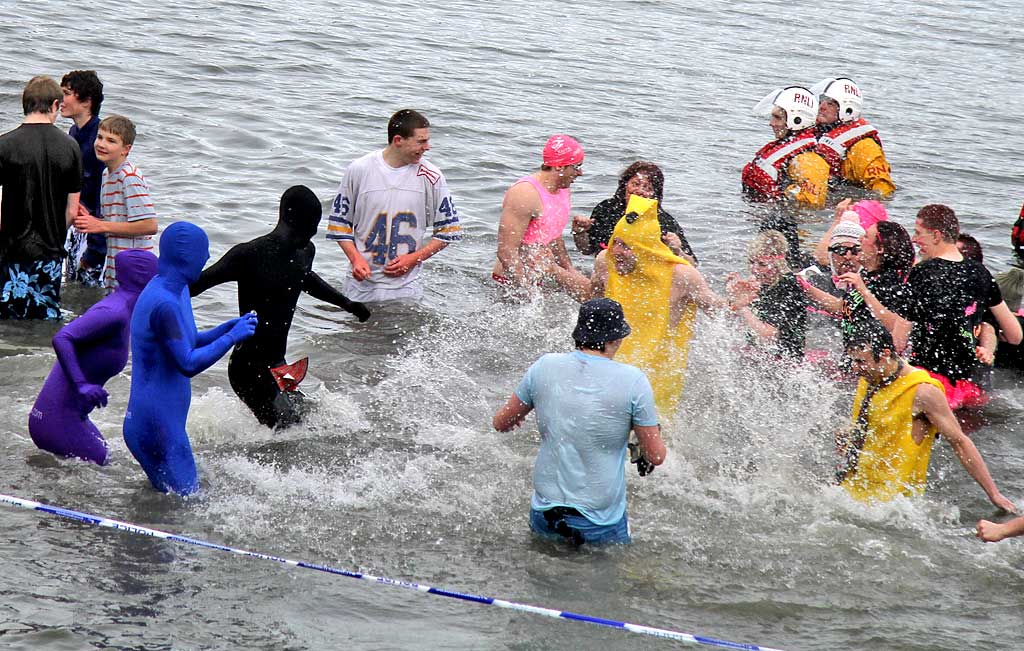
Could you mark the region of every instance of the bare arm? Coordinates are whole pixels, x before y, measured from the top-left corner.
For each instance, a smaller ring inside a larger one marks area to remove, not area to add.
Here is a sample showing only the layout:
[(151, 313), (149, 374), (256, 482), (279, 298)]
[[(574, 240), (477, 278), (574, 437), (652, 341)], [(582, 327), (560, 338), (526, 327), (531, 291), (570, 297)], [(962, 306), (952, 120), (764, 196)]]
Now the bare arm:
[(998, 340), (995, 329), (990, 323), (985, 322), (979, 325), (978, 344), (976, 347), (976, 357), (984, 364), (991, 366), (994, 362), (994, 358)]
[(151, 235), (157, 233), (157, 218), (149, 218), (127, 222), (116, 222), (99, 219), (87, 213), (77, 215), (74, 221), (76, 229), (84, 233), (103, 233), (115, 236), (129, 237)]
[(80, 192), (68, 193), (67, 204), (65, 214), (66, 227), (69, 227), (73, 224), (79, 212), (80, 198)]
[(727, 307), (727, 301), (713, 292), (701, 274), (694, 266), (681, 264), (676, 267), (672, 281), (680, 286), (680, 297), (684, 300), (691, 300), (706, 312), (714, 312)]
[(814, 255), (815, 260), (822, 266), (827, 268), (830, 264), (829, 254), (828, 249), (831, 235), (836, 226), (840, 223), (842, 214), (848, 209), (852, 202), (852, 200), (848, 198), (841, 201), (836, 205), (835, 210), (834, 218), (831, 224), (822, 237), (816, 245)]
[(565, 245), (564, 241), (561, 237), (551, 243), (551, 249), (557, 264), (564, 269), (572, 269), (573, 267), (572, 263)]
[(802, 279), (800, 276), (797, 276), (798, 281), (807, 296), (825, 310), (832, 314), (836, 315), (841, 314), (843, 306), (843, 299), (832, 295)]
[(997, 542), (1005, 538), (1017, 536), (1024, 534), (1024, 517), (1018, 517), (1010, 521), (1002, 524), (992, 522), (985, 520), (980, 520), (977, 525), (977, 536), (987, 542)]
[(371, 276), (371, 270), (369, 265), (358, 250), (354, 241), (346, 239), (342, 240), (338, 240), (338, 244), (345, 254), (350, 262), (352, 275), (355, 279), (360, 281), (365, 280)]
[(972, 441), (963, 433), (957, 420), (950, 408), (942, 391), (931, 384), (921, 384), (916, 391), (913, 406), (915, 414), (924, 414), (950, 444), (962, 465), (968, 473), (982, 488), (990, 500), (995, 506), (1011, 512), (1017, 513), (1015, 505), (1001, 494), (994, 482), (980, 453)]
[(896, 349), (900, 352), (906, 348), (912, 326), (912, 322), (887, 309), (868, 289), (859, 273), (847, 273), (840, 276), (840, 280), (850, 283), (861, 295), (872, 314), (892, 335)]
[(433, 237), (428, 244), (412, 252), (396, 256), (384, 268), (384, 274), (388, 276), (399, 276), (404, 275), (420, 264), (448, 246), (448, 242)]
[(497, 411), (492, 420), (492, 425), (494, 429), (500, 432), (507, 432), (521, 425), (527, 415), (532, 411), (533, 407), (525, 404), (514, 393), (503, 406)]
[(637, 436), (643, 456), (651, 465), (657, 466), (662, 464), (666, 457), (667, 451), (660, 433), (660, 426), (656, 425), (652, 426), (638, 426), (634, 425), (633, 430)]
[(603, 296), (607, 275), (607, 269), (604, 251), (596, 257), (593, 273), (589, 278), (585, 275), (572, 267), (564, 268), (556, 264), (551, 264), (547, 271), (562, 288), (575, 299), (582, 302), (591, 298)]
[(1019, 344), (1022, 340), (1022, 331), (1020, 323), (1015, 316), (1009, 309), (1004, 301), (999, 304), (989, 309), (994, 316), (999, 327), (1002, 338), (1008, 343), (1015, 345)]
[(516, 285), (524, 284), (527, 275), (519, 251), (525, 231), (534, 215), (540, 214), (540, 199), (535, 189), (527, 183), (518, 183), (508, 190), (504, 199), (499, 223), (497, 256), (508, 278)]

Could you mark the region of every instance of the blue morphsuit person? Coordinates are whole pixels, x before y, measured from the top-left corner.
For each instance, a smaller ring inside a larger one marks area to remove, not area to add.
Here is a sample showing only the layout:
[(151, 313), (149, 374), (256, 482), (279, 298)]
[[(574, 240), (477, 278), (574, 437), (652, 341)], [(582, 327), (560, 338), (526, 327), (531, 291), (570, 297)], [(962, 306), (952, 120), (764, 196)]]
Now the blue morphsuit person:
[(128, 360), (129, 348), (129, 325), (133, 309), (143, 289), (157, 271), (157, 257), (149, 251), (127, 250), (118, 253), (116, 259), (117, 289), (59, 331), (52, 339), (57, 358), (30, 413), (28, 424), (31, 437), (38, 447), (61, 456), (76, 457), (104, 465), (108, 459), (108, 444), (88, 416), (92, 409), (106, 405), (108, 395), (103, 386), (109, 379), (123, 370)]
[(157, 490), (187, 495), (199, 489), (198, 475), (185, 426), (191, 400), (190, 378), (207, 369), (234, 346), (254, 334), (257, 322), (255, 313), (246, 314), (203, 332), (197, 330), (192, 312), (188, 286), (197, 280), (209, 256), (209, 241), (203, 229), (186, 222), (174, 222), (161, 234), (158, 272), (139, 296), (131, 321), (131, 348), (133, 365), (130, 394), (123, 430), (126, 444), (145, 471), (151, 483)]

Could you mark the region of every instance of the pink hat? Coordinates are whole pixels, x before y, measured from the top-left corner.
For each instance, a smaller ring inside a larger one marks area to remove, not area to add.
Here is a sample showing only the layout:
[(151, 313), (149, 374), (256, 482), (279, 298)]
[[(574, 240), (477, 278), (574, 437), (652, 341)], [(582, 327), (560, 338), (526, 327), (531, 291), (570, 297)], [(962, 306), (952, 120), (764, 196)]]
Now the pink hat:
[(850, 209), (858, 214), (860, 219), (860, 225), (866, 230), (875, 224), (881, 221), (888, 221), (888, 214), (883, 204), (875, 200), (862, 200), (852, 205)]
[(584, 151), (581, 145), (572, 137), (560, 134), (552, 136), (547, 140), (543, 152), (543, 164), (552, 167), (559, 167), (578, 164), (584, 160)]

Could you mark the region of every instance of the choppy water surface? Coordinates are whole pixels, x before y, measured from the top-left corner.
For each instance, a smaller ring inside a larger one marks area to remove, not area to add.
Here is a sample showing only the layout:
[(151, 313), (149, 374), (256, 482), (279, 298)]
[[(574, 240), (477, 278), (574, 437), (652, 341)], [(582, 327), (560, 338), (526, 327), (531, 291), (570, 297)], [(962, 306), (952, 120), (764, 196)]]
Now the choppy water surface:
[[(731, 323), (700, 320), (681, 415), (667, 434), (671, 458), (646, 481), (629, 474), (629, 508), (635, 543), (627, 548), (576, 553), (531, 539), (526, 526), (531, 467), (539, 436), (532, 425), (508, 436), (489, 430), (490, 416), (539, 353), (567, 348), (575, 307), (564, 297), (549, 296), (525, 306), (502, 303), (488, 280), (502, 190), (535, 167), (544, 138), (557, 130), (575, 134), (587, 147), (586, 175), (575, 185), (574, 204), (584, 211), (612, 193), (617, 172), (638, 156), (655, 160), (667, 171), (666, 206), (684, 225), (713, 284), (741, 265), (753, 215), (738, 196), (739, 168), (771, 135), (749, 108), (773, 87), (847, 73), (867, 93), (867, 115), (881, 130), (899, 189), (889, 211), (906, 226), (923, 202), (948, 202), (982, 243), (994, 271), (1009, 263), (1008, 226), (1021, 205), (1024, 95), (1017, 69), (1024, 12), (1016, 2), (830, 4), (825, 12), (787, 3), (478, 3), (250, 2), (131, 3), (84, 21), (87, 8), (59, 2), (0, 3), (0, 114), (4, 131), (20, 122), (20, 91), (29, 75), (95, 67), (106, 85), (105, 113), (123, 112), (137, 121), (141, 135), (132, 156), (149, 180), (161, 220), (191, 219), (210, 232), (214, 256), (272, 226), (280, 193), (304, 182), (329, 203), (346, 163), (384, 142), (386, 116), (405, 105), (422, 109), (434, 123), (432, 159), (444, 169), (464, 217), (468, 240), (427, 263), (428, 297), (418, 311), (382, 310), (366, 325), (309, 298), (300, 301), (289, 356), (309, 355), (319, 407), (306, 425), (277, 434), (259, 426), (229, 390), (223, 362), (196, 379), (189, 428), (206, 488), (189, 501), (152, 493), (119, 436), (129, 375), (110, 382), (111, 405), (93, 416), (114, 447), (110, 467), (58, 460), (35, 449), (27, 433), (27, 412), (53, 360), (50, 325), (0, 323), (2, 491), (240, 547), (567, 610), (783, 648), (996, 649), (1012, 647), (1024, 623), (1024, 546), (1018, 541), (985, 547), (971, 537), (973, 523), (993, 510), (944, 444), (936, 445), (928, 496), (866, 509), (828, 485), (831, 430), (844, 420), (850, 387), (833, 385), (809, 370), (786, 375), (745, 365)], [(5, 509), (0, 516), (1, 646), (12, 649), (456, 649), (669, 648), (667, 642), (392, 590)], [(1021, 390), (1016, 377), (998, 375), (999, 391), (974, 436), (1004, 494), (1024, 502)], [(232, 316), (235, 290), (221, 286), (193, 302), (201, 326)], [(320, 241), (317, 270), (338, 285), (347, 272), (338, 248)], [(69, 312), (78, 314), (96, 298), (80, 291), (68, 295)], [(827, 214), (808, 214), (803, 228), (817, 235)]]

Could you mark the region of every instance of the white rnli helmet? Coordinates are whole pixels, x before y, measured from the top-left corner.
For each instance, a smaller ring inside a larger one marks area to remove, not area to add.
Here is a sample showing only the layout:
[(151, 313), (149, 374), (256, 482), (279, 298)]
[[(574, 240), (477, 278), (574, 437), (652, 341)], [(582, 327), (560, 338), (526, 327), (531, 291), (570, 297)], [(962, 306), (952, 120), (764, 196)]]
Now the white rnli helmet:
[(826, 78), (814, 85), (811, 89), (817, 96), (825, 96), (837, 102), (839, 106), (839, 117), (841, 122), (847, 122), (859, 119), (862, 113), (863, 101), (860, 89), (854, 81), (845, 77), (838, 78)]
[(765, 97), (755, 106), (754, 111), (759, 114), (764, 115), (770, 114), (772, 107), (778, 107), (786, 111), (788, 128), (795, 131), (809, 128), (814, 126), (818, 110), (817, 94), (802, 86), (791, 86), (780, 89), (774, 90)]

